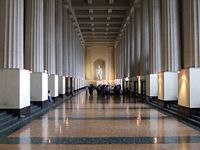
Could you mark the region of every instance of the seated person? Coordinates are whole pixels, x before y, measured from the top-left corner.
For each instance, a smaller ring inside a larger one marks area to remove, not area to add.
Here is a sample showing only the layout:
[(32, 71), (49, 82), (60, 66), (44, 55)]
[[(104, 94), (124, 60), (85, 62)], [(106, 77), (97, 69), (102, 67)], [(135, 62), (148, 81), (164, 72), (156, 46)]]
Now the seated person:
[(54, 101), (51, 96), (50, 93), (50, 91), (48, 91), (48, 100), (49, 102), (53, 102), (54, 104)]

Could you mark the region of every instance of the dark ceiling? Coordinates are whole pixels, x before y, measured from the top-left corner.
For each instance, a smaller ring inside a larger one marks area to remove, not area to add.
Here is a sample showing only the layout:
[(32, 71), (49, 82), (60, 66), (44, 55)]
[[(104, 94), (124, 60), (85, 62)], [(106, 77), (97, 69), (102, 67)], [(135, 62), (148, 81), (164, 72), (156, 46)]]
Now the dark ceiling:
[(111, 44), (113, 45), (116, 40), (124, 21), (126, 18), (127, 14), (130, 9), (133, 2), (133, 0), (71, 0), (72, 8), (73, 8), (84, 39), (86, 45), (95, 44)]

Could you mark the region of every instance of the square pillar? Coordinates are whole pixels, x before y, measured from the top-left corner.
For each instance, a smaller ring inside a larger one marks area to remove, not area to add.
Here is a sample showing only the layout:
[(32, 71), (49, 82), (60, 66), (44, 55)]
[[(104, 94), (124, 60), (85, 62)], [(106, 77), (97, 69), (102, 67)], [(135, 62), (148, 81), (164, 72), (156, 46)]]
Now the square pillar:
[(79, 91), (81, 87), (80, 86), (80, 79), (78, 79), (78, 89)]
[(58, 96), (58, 75), (50, 74), (48, 77), (48, 90), (49, 90), (52, 97), (54, 98)]
[(3, 110), (9, 111), (11, 113), (18, 116), (22, 115), (26, 115), (30, 114), (30, 71), (21, 69), (1, 69), (0, 72), (0, 109)]
[(133, 94), (136, 96), (138, 93), (138, 78), (137, 77), (133, 77)]
[(72, 94), (74, 93), (74, 78), (72, 77), (70, 77), (69, 88), (69, 93)]
[(76, 91), (76, 80), (77, 82), (76, 78), (73, 78), (73, 88), (74, 86), (73, 90)]
[(157, 97), (158, 95), (158, 87), (157, 74), (150, 74), (146, 76), (146, 95), (150, 97)]
[(179, 74), (178, 75), (178, 83), (179, 87), (178, 92), (178, 98), (179, 112), (184, 114), (187, 115), (194, 114), (198, 111), (200, 111), (200, 93), (199, 89), (200, 83), (200, 68), (191, 68), (187, 69), (181, 70)]
[(66, 90), (65, 87), (66, 83), (65, 82), (65, 77), (63, 76), (59, 76), (59, 95), (62, 96), (64, 95)]
[(139, 95), (140, 94), (141, 94), (142, 91), (141, 86), (141, 76), (137, 76), (138, 88), (137, 86), (138, 91), (137, 89)]
[(31, 101), (32, 103), (36, 103), (38, 105), (42, 107), (44, 107), (48, 105), (48, 74), (39, 72), (33, 72), (35, 73), (31, 73)]
[(137, 76), (138, 88), (138, 94), (142, 97), (146, 95), (146, 76)]
[(69, 80), (69, 77), (65, 77), (65, 94), (68, 95), (69, 94), (68, 91), (69, 85), (68, 87), (69, 83), (68, 84)]
[(158, 74), (158, 98), (161, 105), (162, 106), (164, 106), (170, 103), (176, 102), (178, 99), (178, 73), (174, 72), (163, 72)]

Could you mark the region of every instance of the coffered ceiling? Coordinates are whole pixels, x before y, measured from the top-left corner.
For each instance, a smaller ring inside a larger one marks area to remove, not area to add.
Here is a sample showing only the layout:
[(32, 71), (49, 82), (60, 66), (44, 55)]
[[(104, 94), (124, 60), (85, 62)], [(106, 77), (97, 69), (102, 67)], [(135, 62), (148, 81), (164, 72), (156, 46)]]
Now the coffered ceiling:
[(82, 34), (86, 46), (96, 44), (105, 44), (113, 45), (117, 38), (125, 20), (130, 10), (134, 0), (71, 0), (71, 4)]

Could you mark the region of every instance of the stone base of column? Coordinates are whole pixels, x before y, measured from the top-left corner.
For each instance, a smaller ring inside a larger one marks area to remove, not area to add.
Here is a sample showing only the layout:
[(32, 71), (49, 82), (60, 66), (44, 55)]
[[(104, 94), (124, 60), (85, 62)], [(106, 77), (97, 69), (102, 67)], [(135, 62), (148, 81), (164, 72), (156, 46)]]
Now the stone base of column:
[(74, 92), (77, 92), (77, 78), (74, 78)]
[(63, 76), (59, 76), (59, 96), (63, 96), (64, 95), (66, 90), (65, 87), (66, 83), (65, 82), (65, 77)]
[(158, 95), (158, 87), (157, 74), (149, 74), (151, 75), (147, 75), (146, 78), (146, 95), (150, 97), (157, 97)]
[(141, 76), (137, 76), (137, 85), (138, 85), (137, 89), (137, 93), (140, 97), (142, 89), (141, 88)]
[(70, 79), (69, 92), (70, 94), (74, 94), (74, 78), (72, 77), (70, 77)]
[(139, 97), (144, 98), (144, 97), (146, 94), (146, 76), (139, 76), (137, 77), (138, 85), (138, 93)]
[(48, 107), (48, 106), (50, 102), (47, 100), (43, 101), (32, 101), (31, 103), (38, 106), (42, 108), (44, 108)]
[(199, 112), (200, 106), (200, 100), (199, 102), (200, 94), (199, 90), (200, 82), (200, 68), (191, 68), (187, 69), (181, 70), (178, 76), (179, 82), (178, 80), (179, 87), (178, 94), (178, 98), (179, 112), (185, 114), (185, 113), (189, 115), (196, 112), (197, 109)]
[(69, 77), (65, 77), (65, 95), (69, 95), (68, 91), (69, 87)]
[(6, 110), (10, 111), (14, 114), (19, 115), (26, 115), (30, 114), (30, 71), (21, 69), (1, 69), (0, 72), (0, 110)]
[(182, 115), (188, 116), (196, 114), (199, 114), (200, 110), (200, 108), (190, 108), (182, 106), (179, 105), (178, 108), (179, 113), (184, 114)]
[(58, 96), (58, 75), (56, 75), (52, 74), (48, 76), (48, 90), (49, 90), (51, 95), (54, 100), (56, 96), (57, 98)]
[(157, 100), (157, 97), (149, 96), (145, 96), (145, 101), (147, 102), (151, 102)]
[(158, 101), (160, 105), (161, 106), (166, 107), (164, 106), (170, 105), (170, 104), (178, 101), (178, 73), (172, 72), (162, 72), (164, 73), (159, 73), (158, 76), (158, 97), (159, 101)]
[(135, 96), (137, 96), (138, 92), (138, 81), (137, 77), (133, 77), (131, 78), (132, 86), (132, 94)]
[(48, 100), (48, 75), (46, 73), (34, 72), (35, 73), (31, 73), (31, 102), (37, 102), (42, 103), (44, 101)]
[(2, 111), (4, 111), (9, 112), (7, 113), (14, 115), (12, 116), (16, 116), (21, 117), (30, 115), (31, 111), (31, 107), (29, 106), (26, 107), (18, 109), (0, 109)]
[(166, 107), (171, 105), (172, 104), (178, 103), (177, 102), (177, 100), (171, 101), (173, 100), (169, 101), (166, 101), (158, 99), (157, 98), (158, 105), (162, 107)]
[(77, 90), (78, 92), (80, 88), (79, 85), (79, 79), (77, 79)]

